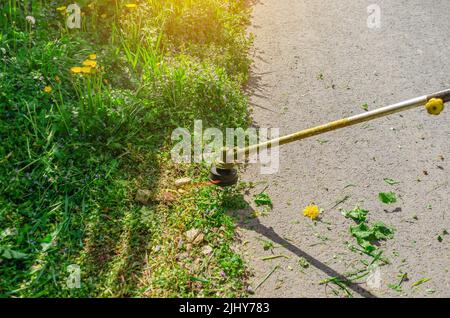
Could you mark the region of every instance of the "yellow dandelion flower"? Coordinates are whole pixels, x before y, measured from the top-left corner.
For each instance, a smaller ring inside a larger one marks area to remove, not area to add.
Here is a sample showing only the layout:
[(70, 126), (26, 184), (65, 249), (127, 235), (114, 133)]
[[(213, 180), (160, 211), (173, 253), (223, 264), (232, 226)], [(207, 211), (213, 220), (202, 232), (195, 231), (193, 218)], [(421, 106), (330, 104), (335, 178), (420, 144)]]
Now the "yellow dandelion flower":
[(82, 67), (81, 70), (82, 73), (85, 74), (91, 74), (92, 70), (92, 68), (88, 66), (84, 67)]
[(128, 4), (124, 5), (128, 8), (133, 9), (137, 7), (137, 4), (129, 3), (131, 4)]
[(66, 6), (62, 6), (60, 7), (59, 7), (55, 10), (62, 12), (66, 10), (68, 8)]
[(90, 60), (96, 60), (97, 56), (96, 54), (90, 54), (89, 57)]
[(92, 60), (88, 60), (90, 59), (86, 60), (82, 63), (84, 67), (85, 66), (91, 67), (93, 68), (97, 66), (97, 62)]
[(89, 5), (88, 3), (88, 7), (91, 9), (93, 9), (95, 4), (94, 3), (90, 3)]
[(72, 67), (70, 70), (71, 72), (77, 74), (82, 72), (82, 68), (77, 66), (76, 67)]
[(309, 205), (305, 207), (303, 211), (303, 215), (312, 219), (313, 220), (317, 219), (320, 213), (319, 207), (316, 205)]
[(45, 86), (43, 90), (45, 93), (50, 94), (52, 91), (52, 87), (48, 86)]

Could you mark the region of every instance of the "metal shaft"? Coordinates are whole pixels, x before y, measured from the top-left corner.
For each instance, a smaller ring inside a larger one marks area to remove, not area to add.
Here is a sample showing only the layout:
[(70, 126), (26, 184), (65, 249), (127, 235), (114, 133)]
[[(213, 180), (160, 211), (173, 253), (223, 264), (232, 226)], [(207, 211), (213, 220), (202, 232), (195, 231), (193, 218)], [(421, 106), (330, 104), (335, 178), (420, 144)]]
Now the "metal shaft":
[(236, 148), (224, 150), (223, 154), (223, 158), (234, 158), (256, 152), (258, 148), (269, 148), (275, 145), (282, 145), (324, 133), (375, 119), (425, 105), (431, 98), (439, 98), (446, 102), (450, 101), (450, 89), (449, 89), (429, 95), (425, 95), (387, 106), (360, 114), (356, 115), (304, 130), (278, 138), (267, 141), (259, 144), (251, 145), (245, 148)]

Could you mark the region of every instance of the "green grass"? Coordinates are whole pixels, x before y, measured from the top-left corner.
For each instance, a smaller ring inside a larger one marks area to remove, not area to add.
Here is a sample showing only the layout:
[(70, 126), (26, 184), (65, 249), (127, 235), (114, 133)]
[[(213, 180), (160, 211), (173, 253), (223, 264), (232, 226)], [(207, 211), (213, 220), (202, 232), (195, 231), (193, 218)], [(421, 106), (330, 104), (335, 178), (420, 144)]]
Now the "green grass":
[[(136, 9), (125, 9), (123, 1), (99, 1), (90, 9), (87, 1), (79, 1), (83, 13), (81, 30), (69, 30), (64, 26), (64, 17), (55, 8), (69, 4), (61, 1), (51, 8), (46, 1), (30, 1), (32, 6), (21, 6), (18, 1), (8, 0), (0, 4), (0, 253), (0, 295), (8, 297), (97, 297), (130, 296), (140, 297), (239, 296), (244, 294), (246, 270), (243, 261), (233, 250), (234, 224), (227, 210), (243, 204), (239, 189), (225, 190), (210, 187), (189, 189), (175, 195), (175, 202), (160, 199), (177, 177), (189, 175), (198, 180), (207, 180), (207, 169), (204, 165), (182, 166), (170, 162), (170, 132), (178, 126), (192, 128), (194, 119), (202, 119), (210, 127), (245, 127), (248, 123), (247, 101), (241, 87), (248, 77), (249, 60), (246, 54), (251, 42), (244, 31), (250, 14), (244, 0), (224, 1), (212, 0), (170, 1), (140, 0)], [(98, 66), (92, 75), (71, 74), (71, 67), (79, 65), (92, 53), (96, 53)], [(67, 268), (72, 264), (80, 265), (81, 272), (81, 289), (66, 288)], [(188, 246), (183, 233), (192, 228), (198, 228), (205, 236), (202, 246)], [(134, 200), (138, 189), (148, 189), (151, 193), (150, 204), (144, 206)], [(213, 247), (213, 253), (205, 257), (201, 250), (205, 244)], [(36, 18), (34, 27), (25, 21), (27, 14)], [(53, 88), (50, 93), (43, 92), (46, 86)]]

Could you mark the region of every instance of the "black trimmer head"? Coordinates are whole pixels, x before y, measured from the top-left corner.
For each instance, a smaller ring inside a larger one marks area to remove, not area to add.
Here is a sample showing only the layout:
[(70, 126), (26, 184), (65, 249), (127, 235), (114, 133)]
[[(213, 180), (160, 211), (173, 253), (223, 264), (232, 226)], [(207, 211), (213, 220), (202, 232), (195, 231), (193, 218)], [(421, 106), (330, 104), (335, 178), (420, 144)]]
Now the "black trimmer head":
[(237, 169), (233, 168), (217, 168), (214, 164), (211, 168), (209, 178), (213, 184), (218, 185), (216, 186), (224, 187), (231, 186), (236, 184), (238, 180), (238, 176)]

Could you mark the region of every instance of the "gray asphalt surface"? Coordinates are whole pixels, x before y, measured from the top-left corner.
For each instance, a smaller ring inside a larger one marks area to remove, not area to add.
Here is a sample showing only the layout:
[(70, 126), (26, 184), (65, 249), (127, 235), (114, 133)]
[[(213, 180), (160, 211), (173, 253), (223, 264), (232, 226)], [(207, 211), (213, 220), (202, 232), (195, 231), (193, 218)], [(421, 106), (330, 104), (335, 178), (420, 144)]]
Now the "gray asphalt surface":
[[(298, 142), (280, 148), (280, 172), (269, 176), (260, 175), (258, 165), (247, 167), (242, 179), (258, 184), (247, 196), (249, 203), (255, 194), (266, 188), (273, 202), (273, 209), (266, 215), (248, 220), (250, 211), (243, 211), (239, 229), (242, 242), (240, 247), (253, 274), (250, 281), (257, 297), (332, 297), (345, 295), (339, 288), (333, 294), (334, 285), (320, 284), (322, 280), (362, 268), (361, 260), (370, 258), (348, 250), (345, 241), (356, 243), (348, 231), (353, 222), (341, 216), (340, 209), (351, 209), (358, 205), (369, 210), (369, 222), (382, 221), (396, 229), (395, 238), (380, 244), (391, 264), (380, 267), (379, 285), (367, 283), (364, 277), (348, 287), (354, 297), (450, 297), (450, 235), (442, 234), (450, 230), (450, 188), (449, 183), (450, 161), (450, 105), (438, 118), (428, 115), (424, 109), (417, 109)], [(360, 106), (366, 103), (372, 109), (450, 87), (450, 2), (446, 0), (401, 0), (393, 1), (333, 0), (262, 0), (255, 4), (250, 32), (255, 33), (253, 74), (249, 87), (255, 125), (262, 127), (279, 127), (282, 135), (364, 111)], [(373, 30), (367, 27), (367, 7), (374, 2), (381, 7), (381, 27)], [(312, 201), (324, 209), (321, 222), (316, 223), (302, 216), (302, 211)], [(397, 203), (388, 206), (378, 201), (378, 192), (394, 191), (398, 197)], [(394, 291), (387, 285), (398, 283), (400, 273), (407, 273), (409, 280), (401, 283), (402, 291)], [(305, 270), (298, 265), (299, 256), (311, 263)], [(274, 242), (275, 249), (263, 250), (264, 240)], [(401, 183), (388, 185), (383, 178), (393, 178)], [(263, 261), (263, 256), (286, 255), (284, 257)], [(277, 265), (279, 266), (260, 287), (256, 287)], [(414, 288), (414, 283), (424, 277), (430, 280)], [(261, 212), (261, 208), (253, 206), (255, 211)], [(341, 204), (333, 205), (347, 197)]]

